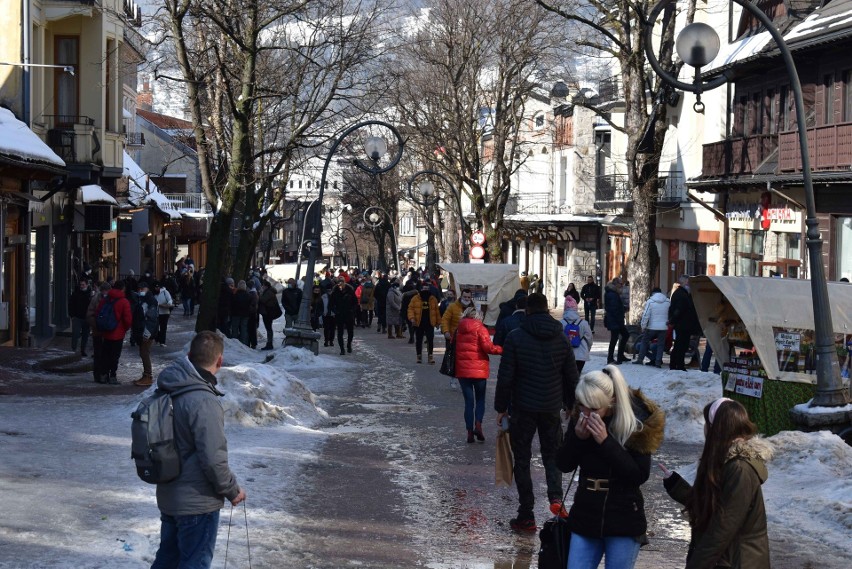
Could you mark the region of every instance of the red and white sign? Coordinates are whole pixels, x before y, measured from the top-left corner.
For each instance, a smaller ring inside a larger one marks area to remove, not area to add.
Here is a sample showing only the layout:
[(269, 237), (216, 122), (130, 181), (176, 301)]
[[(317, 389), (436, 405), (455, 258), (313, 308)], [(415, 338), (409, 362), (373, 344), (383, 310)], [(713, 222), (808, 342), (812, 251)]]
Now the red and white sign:
[(480, 245), (474, 245), (470, 250), (470, 255), (472, 259), (484, 259), (485, 255), (485, 248)]
[(484, 245), (486, 242), (486, 238), (485, 234), (481, 231), (474, 231), (471, 236), (471, 243), (474, 245)]

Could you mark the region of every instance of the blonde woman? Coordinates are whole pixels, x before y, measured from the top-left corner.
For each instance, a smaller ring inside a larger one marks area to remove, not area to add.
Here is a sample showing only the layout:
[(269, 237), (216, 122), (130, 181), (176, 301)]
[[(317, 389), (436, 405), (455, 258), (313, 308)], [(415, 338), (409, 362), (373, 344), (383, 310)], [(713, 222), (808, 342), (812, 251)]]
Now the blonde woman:
[(639, 391), (629, 388), (618, 367), (609, 364), (603, 370), (589, 372), (581, 377), (575, 391), (576, 403), (565, 441), (557, 457), (557, 466), (564, 472), (570, 472), (579, 467), (579, 484), (568, 518), (572, 534), (567, 569), (595, 569), (605, 556), (605, 568), (629, 569), (634, 567), (640, 545), (644, 543), (647, 524), (642, 493), (640, 487), (650, 476), (651, 454), (658, 449), (663, 439), (665, 421), (663, 411)]

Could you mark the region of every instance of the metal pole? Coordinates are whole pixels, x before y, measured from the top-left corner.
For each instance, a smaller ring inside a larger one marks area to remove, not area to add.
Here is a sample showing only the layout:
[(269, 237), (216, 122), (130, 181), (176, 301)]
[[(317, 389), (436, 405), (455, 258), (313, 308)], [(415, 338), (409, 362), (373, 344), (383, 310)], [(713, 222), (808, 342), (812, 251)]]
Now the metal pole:
[[(850, 400), (849, 393), (843, 386), (835, 347), (831, 312), (824, 266), (822, 258), (822, 241), (819, 231), (819, 222), (817, 218), (807, 135), (807, 129), (801, 85), (792, 55), (782, 36), (768, 16), (748, 0), (733, 0), (760, 21), (775, 41), (784, 62), (791, 85), (797, 117), (797, 124), (802, 165), (803, 184), (806, 201), (807, 242), (814, 321), (817, 388), (811, 406), (836, 407), (848, 404)], [(675, 0), (664, 0), (651, 11), (646, 25), (645, 50), (649, 63), (664, 81), (674, 86), (697, 94), (716, 87), (728, 80), (724, 75), (705, 84), (690, 85), (679, 81), (663, 70), (654, 56), (651, 41), (651, 32), (657, 16), (663, 7)], [(700, 80), (700, 70), (696, 70), (696, 77)]]

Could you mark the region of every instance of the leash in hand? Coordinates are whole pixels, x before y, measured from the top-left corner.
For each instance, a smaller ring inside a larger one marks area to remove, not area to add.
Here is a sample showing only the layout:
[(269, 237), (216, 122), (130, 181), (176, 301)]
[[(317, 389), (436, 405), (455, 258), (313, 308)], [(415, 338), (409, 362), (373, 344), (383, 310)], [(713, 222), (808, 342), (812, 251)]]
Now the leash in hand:
[[(244, 499), (243, 504), (246, 534), (246, 541), (248, 556), (248, 565), (249, 569), (252, 569), (251, 559), (249, 535), (246, 503)], [(226, 543), (226, 547), (224, 563), (224, 567), (227, 568), (228, 551), (233, 514), (234, 507), (232, 504), (230, 511)]]

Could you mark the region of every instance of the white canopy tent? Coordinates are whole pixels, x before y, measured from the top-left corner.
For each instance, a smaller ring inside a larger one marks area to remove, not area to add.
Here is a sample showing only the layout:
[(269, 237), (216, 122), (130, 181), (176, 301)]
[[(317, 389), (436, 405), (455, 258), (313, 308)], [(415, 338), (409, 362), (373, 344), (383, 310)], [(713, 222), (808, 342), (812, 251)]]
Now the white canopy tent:
[(484, 323), (488, 326), (494, 326), (498, 317), (500, 303), (510, 300), (520, 287), (519, 272), (519, 266), (514, 264), (470, 263), (439, 263), (438, 266), (449, 273), (449, 280), (458, 297), (462, 288), (472, 288), (475, 305), (487, 307), (484, 317)]
[[(728, 362), (729, 344), (727, 337), (731, 320), (741, 320), (769, 378), (783, 381), (816, 384), (816, 374), (806, 366), (797, 366), (796, 371), (780, 369), (782, 363), (794, 354), (806, 354), (813, 342), (814, 318), (810, 280), (747, 277), (699, 276), (690, 278), (691, 291), (698, 316), (705, 335), (720, 362)], [(832, 318), (833, 331), (839, 335), (852, 334), (852, 284), (831, 282), (828, 287)]]

